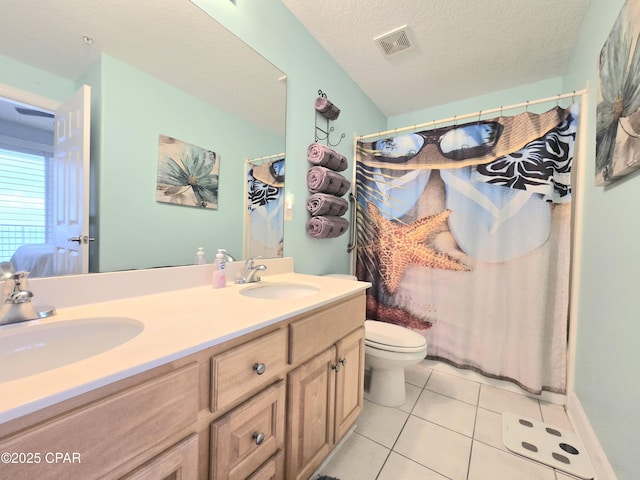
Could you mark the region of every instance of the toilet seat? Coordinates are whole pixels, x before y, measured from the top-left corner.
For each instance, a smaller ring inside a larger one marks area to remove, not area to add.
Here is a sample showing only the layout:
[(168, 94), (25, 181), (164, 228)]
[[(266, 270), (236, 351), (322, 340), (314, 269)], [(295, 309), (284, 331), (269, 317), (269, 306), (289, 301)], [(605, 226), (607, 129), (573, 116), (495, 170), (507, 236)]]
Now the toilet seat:
[(427, 343), (425, 338), (421, 335), (409, 329), (385, 322), (370, 320), (365, 320), (365, 345), (376, 349), (393, 352), (404, 352), (409, 353), (418, 352), (425, 349)]

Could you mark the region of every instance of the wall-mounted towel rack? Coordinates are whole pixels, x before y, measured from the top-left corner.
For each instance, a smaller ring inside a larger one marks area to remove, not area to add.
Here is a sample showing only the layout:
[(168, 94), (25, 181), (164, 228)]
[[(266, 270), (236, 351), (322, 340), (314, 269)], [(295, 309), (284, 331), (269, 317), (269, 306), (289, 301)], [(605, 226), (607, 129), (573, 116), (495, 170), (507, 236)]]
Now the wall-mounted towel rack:
[[(334, 130), (334, 126), (330, 126), (330, 122), (337, 119), (340, 113), (340, 109), (327, 99), (327, 95), (320, 89), (318, 91), (318, 98), (316, 99), (315, 136), (316, 142), (321, 141), (326, 141), (327, 146), (336, 147), (345, 138), (346, 134), (342, 133), (337, 143), (331, 143), (330, 136)], [(323, 128), (318, 124), (324, 120), (327, 126)]]

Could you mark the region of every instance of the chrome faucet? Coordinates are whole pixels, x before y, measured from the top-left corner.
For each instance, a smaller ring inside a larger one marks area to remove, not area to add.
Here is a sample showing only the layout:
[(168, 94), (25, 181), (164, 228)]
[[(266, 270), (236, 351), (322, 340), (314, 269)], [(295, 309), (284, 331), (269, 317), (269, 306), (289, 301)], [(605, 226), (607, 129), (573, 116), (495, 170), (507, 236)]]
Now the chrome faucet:
[(4, 301), (0, 308), (0, 325), (3, 325), (48, 317), (56, 313), (53, 308), (42, 311), (37, 311), (32, 303), (33, 294), (28, 288), (27, 278), (30, 273), (25, 271), (15, 272), (12, 264), (8, 262), (2, 262), (0, 265), (0, 278), (5, 284), (2, 293)]
[(246, 261), (243, 272), (242, 276), (236, 280), (236, 284), (254, 283), (260, 281), (260, 277), (258, 275), (258, 271), (263, 271), (267, 269), (266, 265), (261, 264), (255, 265), (255, 260), (262, 258), (261, 256), (257, 256), (251, 258)]

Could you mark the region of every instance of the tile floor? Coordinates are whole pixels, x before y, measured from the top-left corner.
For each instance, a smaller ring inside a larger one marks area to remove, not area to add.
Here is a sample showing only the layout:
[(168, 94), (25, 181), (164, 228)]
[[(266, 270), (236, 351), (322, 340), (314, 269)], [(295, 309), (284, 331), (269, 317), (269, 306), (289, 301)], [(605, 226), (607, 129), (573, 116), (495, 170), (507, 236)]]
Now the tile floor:
[(399, 408), (388, 408), (366, 401), (355, 430), (318, 473), (345, 480), (574, 480), (574, 477), (509, 452), (502, 442), (502, 411), (509, 411), (565, 429), (572, 429), (563, 407), (454, 374), (451, 367), (427, 360), (406, 370), (407, 403)]

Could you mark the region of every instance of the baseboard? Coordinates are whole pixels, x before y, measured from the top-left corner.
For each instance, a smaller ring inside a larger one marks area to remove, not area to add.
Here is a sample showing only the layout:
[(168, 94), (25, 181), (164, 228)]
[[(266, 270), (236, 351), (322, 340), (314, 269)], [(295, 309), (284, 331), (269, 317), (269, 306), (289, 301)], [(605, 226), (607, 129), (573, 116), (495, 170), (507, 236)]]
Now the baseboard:
[(567, 395), (567, 400), (566, 411), (574, 430), (579, 436), (583, 442), (588, 452), (592, 464), (596, 474), (596, 480), (617, 480), (617, 477), (599, 441), (575, 392), (572, 392)]

